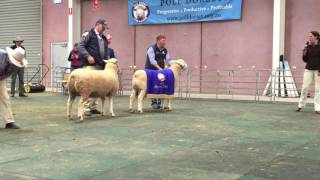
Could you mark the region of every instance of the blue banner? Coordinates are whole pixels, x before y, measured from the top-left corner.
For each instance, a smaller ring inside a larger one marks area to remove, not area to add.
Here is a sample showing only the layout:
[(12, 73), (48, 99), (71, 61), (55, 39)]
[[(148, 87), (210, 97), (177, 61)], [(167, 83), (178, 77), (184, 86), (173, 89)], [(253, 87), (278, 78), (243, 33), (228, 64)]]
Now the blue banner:
[(129, 25), (155, 24), (178, 23), (199, 22), (208, 21), (231, 20), (238, 20), (241, 18), (242, 4), (242, 0), (128, 0), (128, 21)]

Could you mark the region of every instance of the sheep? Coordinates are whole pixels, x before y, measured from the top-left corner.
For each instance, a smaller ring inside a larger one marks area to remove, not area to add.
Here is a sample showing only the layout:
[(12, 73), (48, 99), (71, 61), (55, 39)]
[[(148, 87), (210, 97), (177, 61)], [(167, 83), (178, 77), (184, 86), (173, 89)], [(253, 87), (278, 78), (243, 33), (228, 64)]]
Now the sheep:
[(109, 97), (110, 113), (112, 117), (116, 116), (113, 110), (113, 96), (115, 96), (119, 88), (118, 73), (117, 74), (118, 69), (117, 60), (113, 58), (114, 59), (105, 60), (106, 64), (104, 70), (98, 70), (78, 69), (74, 71), (70, 74), (68, 86), (69, 96), (67, 104), (67, 119), (70, 120), (72, 119), (71, 114), (72, 109), (72, 105), (77, 95), (80, 94), (81, 98), (79, 102), (78, 109), (78, 117), (81, 122), (84, 118), (84, 103), (91, 97), (99, 97), (101, 100), (101, 113), (103, 117), (105, 115), (104, 111), (104, 107), (105, 97), (107, 96)]
[(138, 6), (134, 9), (135, 13), (135, 15), (138, 21), (143, 21), (146, 16), (147, 13), (146, 12), (147, 8), (145, 6), (141, 5)]
[[(142, 103), (144, 98), (146, 97), (147, 87), (147, 76), (145, 71), (143, 70), (139, 70), (134, 73), (132, 80), (132, 89), (130, 97), (130, 103), (129, 108), (130, 112), (134, 112), (135, 111), (133, 108), (133, 103), (136, 97), (138, 97), (138, 111), (139, 113), (143, 113), (142, 107), (143, 105)], [(170, 68), (173, 72), (175, 78), (175, 82), (178, 82), (180, 74), (181, 71), (187, 68), (187, 65), (184, 60), (180, 59), (175, 61), (174, 60)], [(170, 111), (172, 110), (170, 97), (168, 100), (168, 105), (167, 109)], [(165, 108), (163, 102), (161, 109), (164, 110)]]

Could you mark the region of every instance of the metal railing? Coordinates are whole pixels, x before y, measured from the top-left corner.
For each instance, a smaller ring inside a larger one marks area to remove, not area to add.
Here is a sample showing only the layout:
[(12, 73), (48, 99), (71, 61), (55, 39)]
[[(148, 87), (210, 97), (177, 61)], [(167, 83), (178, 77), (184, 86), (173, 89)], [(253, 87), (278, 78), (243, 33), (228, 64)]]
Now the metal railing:
[(64, 94), (65, 88), (65, 84), (63, 83), (65, 79), (66, 75), (66, 74), (71, 72), (71, 68), (67, 67), (63, 67), (57, 66), (53, 68), (51, 74), (51, 83), (48, 85), (51, 87), (51, 91), (56, 92), (63, 92)]
[[(181, 72), (179, 79), (176, 84), (175, 92), (177, 97), (187, 99), (200, 97), (198, 98), (232, 99), (242, 99), (258, 101), (264, 100), (265, 101), (278, 101), (280, 96), (286, 98), (293, 97), (299, 97), (303, 79), (303, 71), (293, 70), (289, 71), (264, 69), (260, 70), (256, 69), (238, 69), (222, 70), (203, 68), (204, 69), (195, 68), (193, 69), (189, 69)], [(50, 81), (47, 78), (45, 83), (50, 90), (54, 92), (63, 92), (63, 86), (61, 82), (65, 79), (65, 74), (70, 72), (70, 68), (64, 67), (56, 67), (52, 69)], [(119, 75), (119, 84), (120, 86), (119, 95), (128, 95), (131, 90), (131, 84), (132, 76), (136, 69), (132, 68), (127, 69), (122, 69)], [(35, 70), (34, 68), (28, 68), (25, 74), (27, 81)], [(314, 92), (314, 87), (310, 87), (310, 96), (313, 96)], [(270, 88), (266, 88), (268, 84)]]
[[(224, 70), (202, 69), (193, 69), (188, 71), (188, 93), (187, 91), (188, 98), (194, 97), (194, 94), (210, 95), (217, 99), (221, 98), (236, 99), (235, 96), (241, 96), (254, 99), (251, 100), (259, 101), (263, 97), (269, 97), (271, 101), (275, 101), (276, 97), (298, 97), (301, 86), (303, 72), (299, 72), (295, 71), (295, 75), (291, 75), (292, 71), (276, 70), (270, 70), (268, 69), (264, 70), (248, 69)], [(270, 88), (266, 88), (268, 84)]]
[[(48, 74), (50, 70), (50, 69), (47, 65), (43, 64), (39, 64), (37, 65), (33, 65), (28, 67), (24, 69), (24, 82), (25, 84), (34, 83), (39, 83), (47, 85), (48, 84), (48, 80), (49, 79), (45, 78)], [(10, 77), (8, 78), (7, 79), (7, 87), (10, 87), (11, 85), (12, 78)], [(19, 82), (18, 77), (17, 75), (16, 84), (16, 88), (20, 87), (18, 85)]]

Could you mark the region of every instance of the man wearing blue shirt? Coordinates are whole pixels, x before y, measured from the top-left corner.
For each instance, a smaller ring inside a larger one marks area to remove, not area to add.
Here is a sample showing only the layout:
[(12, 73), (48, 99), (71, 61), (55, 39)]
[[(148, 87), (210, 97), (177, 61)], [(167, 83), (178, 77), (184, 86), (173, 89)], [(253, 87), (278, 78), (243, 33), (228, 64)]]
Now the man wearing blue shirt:
[[(165, 69), (166, 65), (166, 64), (171, 65), (172, 59), (167, 49), (166, 48), (166, 36), (162, 35), (158, 35), (156, 39), (156, 44), (148, 48), (147, 53), (147, 58), (145, 66), (145, 69), (156, 70), (161, 70)], [(159, 99), (152, 99), (152, 107), (155, 109), (159, 109), (161, 105), (161, 100)]]

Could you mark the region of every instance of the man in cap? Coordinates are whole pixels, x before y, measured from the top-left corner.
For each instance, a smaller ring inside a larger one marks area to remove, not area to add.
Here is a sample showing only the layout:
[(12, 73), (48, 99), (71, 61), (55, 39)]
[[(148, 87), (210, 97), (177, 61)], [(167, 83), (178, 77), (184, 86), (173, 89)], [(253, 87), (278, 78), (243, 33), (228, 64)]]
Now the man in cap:
[(12, 112), (10, 100), (7, 90), (6, 85), (6, 81), (5, 79), (9, 77), (14, 72), (19, 68), (22, 68), (27, 66), (27, 61), (25, 58), (25, 51), (23, 48), (19, 47), (14, 50), (8, 47), (6, 50), (0, 49), (0, 109), (1, 115), (4, 119), (6, 123), (6, 128), (9, 129), (19, 129), (19, 128), (15, 123)]
[[(94, 28), (93, 28), (87, 33), (83, 34), (78, 47), (80, 52), (80, 56), (82, 63), (83, 68), (95, 70), (103, 70), (105, 66), (105, 64), (104, 60), (108, 59), (108, 42), (106, 36), (104, 35), (103, 34), (106, 29), (108, 29), (107, 21), (103, 19), (99, 19), (96, 23)], [(97, 110), (97, 99), (95, 98), (91, 98), (86, 102), (85, 103), (85, 116), (89, 116), (93, 114), (101, 114), (101, 112)]]
[[(12, 75), (11, 86), (11, 97), (14, 97), (15, 93), (15, 88), (17, 76), (18, 76), (19, 80), (19, 96), (22, 97), (27, 97), (24, 93), (24, 68), (17, 68), (15, 72), (14, 71)], [(25, 41), (20, 37), (19, 36), (12, 42), (16, 45), (11, 46), (11, 50), (12, 48), (13, 50), (19, 47), (20, 47), (25, 50), (25, 49), (22, 45), (22, 43)]]

